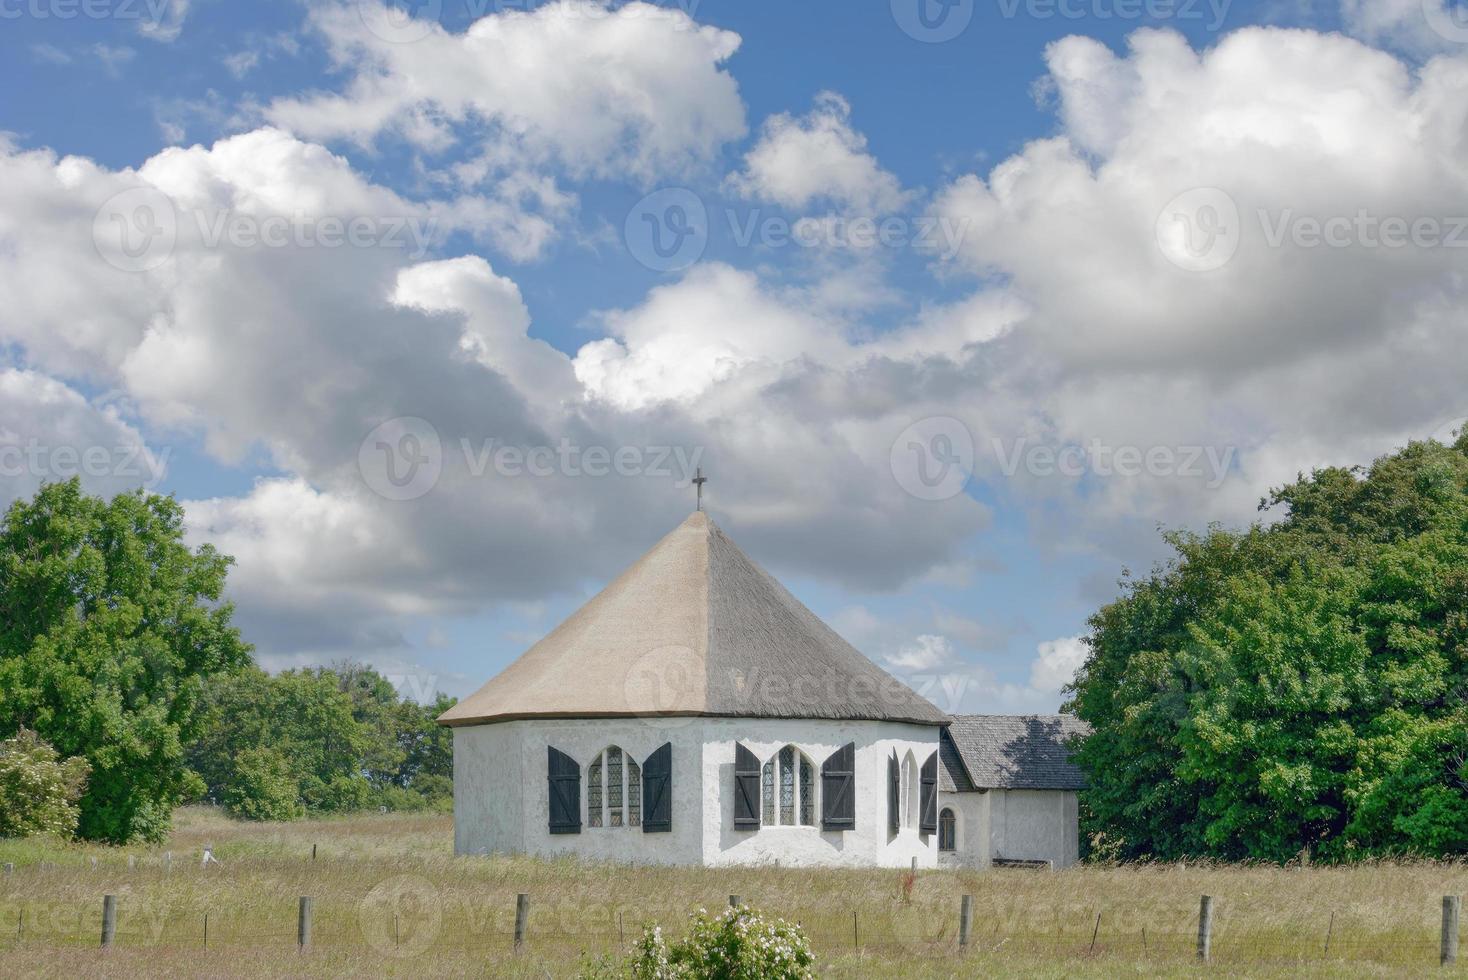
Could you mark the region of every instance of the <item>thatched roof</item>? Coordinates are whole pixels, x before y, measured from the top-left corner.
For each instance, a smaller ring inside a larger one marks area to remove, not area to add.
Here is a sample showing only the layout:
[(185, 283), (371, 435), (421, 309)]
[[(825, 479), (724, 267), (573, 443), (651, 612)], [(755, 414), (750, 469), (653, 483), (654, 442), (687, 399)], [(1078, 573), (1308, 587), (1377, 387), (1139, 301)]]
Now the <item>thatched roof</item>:
[(1070, 715), (1031, 716), (955, 715), (940, 740), (940, 788), (946, 791), (1014, 789), (1080, 790), (1087, 785), (1082, 771), (1072, 760), (1067, 741), (1090, 733), (1090, 726)]
[(839, 636), (745, 554), (703, 512), (696, 512), (580, 609), (478, 691), (439, 717), (440, 724), (458, 726), (531, 717), (708, 716), (902, 721), (942, 726), (948, 718), (937, 708), (879, 668)]

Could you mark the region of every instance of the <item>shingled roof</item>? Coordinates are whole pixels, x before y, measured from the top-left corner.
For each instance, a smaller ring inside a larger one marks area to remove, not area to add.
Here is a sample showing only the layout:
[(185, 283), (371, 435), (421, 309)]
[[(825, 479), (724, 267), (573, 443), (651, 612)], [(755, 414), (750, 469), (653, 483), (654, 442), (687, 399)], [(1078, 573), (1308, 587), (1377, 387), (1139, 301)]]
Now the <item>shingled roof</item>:
[(749, 558), (703, 513), (697, 511), (569, 618), (481, 688), (438, 718), (441, 724), (459, 726), (526, 718), (587, 718), (629, 716), (705, 716), (896, 721), (941, 726), (949, 720), (944, 713), (862, 655)]
[(978, 789), (1018, 789), (1077, 790), (1085, 788), (1085, 778), (1079, 767), (1072, 761), (1065, 742), (1073, 736), (1089, 734), (1089, 726), (1070, 715), (1029, 716), (955, 715), (940, 740), (940, 789), (950, 792)]

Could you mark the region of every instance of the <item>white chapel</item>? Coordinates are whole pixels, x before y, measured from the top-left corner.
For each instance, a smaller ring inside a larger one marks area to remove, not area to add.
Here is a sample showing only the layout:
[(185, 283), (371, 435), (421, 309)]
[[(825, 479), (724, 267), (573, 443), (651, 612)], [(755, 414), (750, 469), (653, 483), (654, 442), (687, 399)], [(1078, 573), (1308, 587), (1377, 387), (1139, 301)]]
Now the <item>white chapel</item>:
[[(438, 720), (453, 728), (455, 847), (458, 854), (510, 853), (687, 865), (987, 866), (1008, 860), (1064, 866), (1076, 860), (1075, 798), (1081, 782), (1058, 735), (1076, 733), (1072, 720), (1022, 719), (995, 727), (978, 716), (949, 717), (854, 649), (736, 546), (704, 512), (697, 511), (523, 656)], [(987, 730), (1006, 744), (987, 744)]]

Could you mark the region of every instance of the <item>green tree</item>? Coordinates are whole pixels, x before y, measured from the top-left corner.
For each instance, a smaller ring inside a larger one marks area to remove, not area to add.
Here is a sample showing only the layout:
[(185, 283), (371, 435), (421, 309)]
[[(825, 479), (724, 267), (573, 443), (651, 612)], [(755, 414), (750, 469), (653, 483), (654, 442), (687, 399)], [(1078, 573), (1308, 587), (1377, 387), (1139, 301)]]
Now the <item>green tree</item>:
[(121, 494), (109, 501), (83, 494), (78, 480), (44, 486), (33, 500), (13, 503), (0, 524), (0, 732), (34, 729), (65, 757), (85, 756), (92, 774), (80, 806), (79, 834), (85, 838), (117, 842), (161, 839), (168, 830), (171, 812), (191, 784), (184, 766), (184, 748), (197, 734), (196, 708), (204, 679), (247, 666), (251, 652), (231, 623), (232, 607), (221, 600), (230, 560), (206, 544), (192, 551), (183, 542), (183, 511), (175, 499), (138, 492)]
[(91, 768), (84, 758), (76, 757), (62, 760), (56, 751), (34, 732), (23, 729), (15, 736), (0, 743), (0, 838), (18, 838), (44, 833), (69, 838), (75, 833), (80, 816), (79, 800), (85, 788)]
[(1092, 784), (1084, 799), (1085, 826), (1106, 852), (1129, 858), (1205, 856), (1286, 860), (1307, 846), (1326, 857), (1408, 853), (1450, 854), (1468, 845), (1468, 500), (1468, 440), (1451, 447), (1417, 442), (1363, 470), (1324, 469), (1275, 492), (1260, 506), (1285, 512), (1280, 520), (1235, 533), (1214, 528), (1204, 535), (1168, 534), (1177, 558), (1143, 579), (1125, 581), (1123, 596), (1090, 619), (1089, 659), (1077, 677), (1068, 707), (1094, 727), (1076, 755)]
[[(363, 796), (352, 784), (367, 785), (361, 766), (369, 747), (369, 735), (353, 717), (351, 701), (329, 671), (291, 670), (272, 676), (256, 667), (232, 676), (218, 678), (207, 687), (203, 729), (187, 755), (191, 766), (202, 777), (210, 795), (240, 816), (250, 816), (259, 808), (274, 810), (274, 803), (246, 804), (249, 791), (263, 785), (274, 795), (279, 772), (256, 758), (254, 771), (242, 771), (239, 762), (252, 750), (267, 749), (287, 766), (297, 804), (309, 810), (330, 811), (355, 808)], [(259, 780), (262, 773), (268, 774), (268, 783)]]

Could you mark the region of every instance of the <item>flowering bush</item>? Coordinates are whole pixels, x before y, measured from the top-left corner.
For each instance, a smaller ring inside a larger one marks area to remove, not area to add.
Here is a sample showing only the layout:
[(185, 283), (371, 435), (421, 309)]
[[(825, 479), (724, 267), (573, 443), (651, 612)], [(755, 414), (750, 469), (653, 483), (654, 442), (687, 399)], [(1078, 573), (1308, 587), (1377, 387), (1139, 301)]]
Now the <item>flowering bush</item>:
[(712, 918), (702, 909), (692, 916), (688, 937), (670, 944), (656, 925), (647, 928), (637, 943), (628, 972), (636, 980), (806, 980), (814, 976), (811, 969), (814, 959), (805, 935), (798, 926), (776, 918), (766, 917), (745, 905)]
[(75, 833), (79, 818), (78, 801), (84, 792), (90, 772), (90, 765), (81, 756), (62, 760), (56, 750), (32, 731), (21, 729), (17, 735), (0, 743), (0, 838), (48, 834), (70, 838)]

